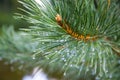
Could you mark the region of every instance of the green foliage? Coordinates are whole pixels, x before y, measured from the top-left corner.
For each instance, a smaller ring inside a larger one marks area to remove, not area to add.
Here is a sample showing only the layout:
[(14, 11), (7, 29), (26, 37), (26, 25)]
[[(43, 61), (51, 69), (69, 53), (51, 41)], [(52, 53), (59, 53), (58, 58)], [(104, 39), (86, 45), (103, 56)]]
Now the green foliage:
[[(26, 15), (22, 15), (24, 14), (17, 13), (18, 17), (26, 20), (33, 25), (26, 29), (22, 29), (32, 36), (30, 39), (32, 39), (33, 43), (37, 43), (37, 46), (35, 46), (35, 49), (31, 50), (30, 44), (28, 48), (27, 49), (23, 55), (27, 55), (27, 56), (34, 51), (34, 53), (29, 55), (31, 56), (32, 54), (32, 57), (26, 57), (25, 59), (30, 59), (31, 61), (30, 63), (34, 62), (33, 66), (38, 65), (43, 68), (48, 70), (50, 74), (56, 72), (57, 70), (59, 74), (63, 73), (63, 78), (66, 80), (78, 80), (82, 79), (87, 80), (116, 80), (120, 78), (120, 71), (119, 66), (120, 66), (118, 57), (116, 54), (120, 55), (120, 37), (119, 39), (120, 33), (120, 13), (118, 9), (118, 5), (117, 7), (114, 2), (109, 5), (109, 3), (105, 0), (99, 0), (97, 3), (97, 7), (95, 7), (94, 2), (93, 0), (40, 0), (40, 4), (32, 0), (24, 0), (22, 1), (18, 1), (27, 9), (19, 9), (22, 11), (28, 14)], [(25, 46), (26, 42), (24, 43), (23, 39), (19, 39), (20, 43), (23, 40), (22, 45), (13, 40), (11, 40), (15, 38), (10, 36), (9, 40), (16, 44), (21, 46), (19, 49), (17, 46), (17, 51), (24, 51), (22, 50), (27, 48), (23, 47), (24, 44)], [(73, 33), (76, 33), (85, 37), (89, 34), (92, 39), (95, 35), (96, 36), (96, 40), (88, 39), (87, 41), (74, 37), (76, 36), (72, 34)], [(63, 26), (59, 25), (55, 18), (58, 13), (62, 18), (61, 22)], [(69, 34), (67, 28), (72, 29), (72, 32), (71, 34), (70, 32)], [(28, 43), (29, 43), (29, 39), (25, 38)], [(23, 58), (22, 57), (18, 57), (19, 59), (23, 60)], [(4, 41), (4, 38), (1, 38), (1, 41)], [(12, 49), (16, 48), (15, 44)], [(13, 58), (18, 58), (16, 57), (18, 56), (11, 57)], [(9, 54), (16, 54), (13, 52)], [(10, 51), (15, 51), (11, 49)], [(5, 46), (9, 46), (9, 43), (8, 45)], [(5, 51), (7, 50), (2, 50)]]
[(18, 67), (19, 66), (23, 66), (21, 68), (22, 70), (24, 66), (25, 69), (25, 67), (29, 67), (29, 68), (31, 67), (31, 63), (34, 63), (34, 61), (30, 63), (27, 62), (32, 61), (32, 57), (31, 56), (33, 55), (33, 51), (37, 45), (38, 44), (30, 42), (32, 38), (31, 36), (24, 36), (28, 34), (24, 32), (15, 32), (13, 26), (9, 26), (9, 28), (5, 26), (2, 26), (1, 34), (0, 39), (0, 57), (1, 59), (5, 59), (10, 62), (10, 64), (16, 63)]
[[(69, 77), (74, 75), (76, 77), (71, 78), (71, 80), (75, 79), (77, 80), (80, 78), (87, 79), (87, 77), (91, 77), (92, 76), (97, 79), (112, 79), (111, 75), (113, 75), (111, 70), (114, 69), (117, 64), (117, 59), (116, 61), (117, 56), (114, 54), (116, 53), (120, 54), (120, 43), (118, 42), (120, 33), (120, 27), (119, 29), (120, 23), (120, 18), (118, 8), (115, 4), (115, 3), (110, 4), (106, 0), (102, 0), (98, 1), (97, 5), (97, 9), (95, 6), (93, 0), (41, 0), (39, 4), (32, 0), (23, 0), (25, 1), (20, 1), (26, 9), (27, 10), (21, 10), (29, 14), (27, 15), (20, 15), (25, 19), (30, 23), (33, 23), (34, 26), (32, 26), (28, 29), (24, 29), (24, 30), (30, 32), (28, 33), (35, 37), (34, 38), (35, 41), (39, 42), (39, 47), (40, 48), (36, 49), (36, 53), (32, 56), (36, 59), (38, 58), (42, 58), (43, 59), (36, 63), (39, 63), (43, 65), (41, 66), (49, 66), (49, 68), (53, 70), (58, 66), (59, 70), (64, 72), (64, 76), (66, 80), (68, 76)], [(58, 25), (58, 24), (55, 18), (58, 13), (62, 18), (61, 22), (66, 25), (66, 22), (72, 30), (74, 32), (81, 35), (85, 36), (89, 35), (92, 37), (97, 36), (97, 40), (89, 40), (86, 42), (83, 40), (79, 40), (71, 36), (72, 33), (68, 34), (67, 28), (63, 29), (62, 26)]]

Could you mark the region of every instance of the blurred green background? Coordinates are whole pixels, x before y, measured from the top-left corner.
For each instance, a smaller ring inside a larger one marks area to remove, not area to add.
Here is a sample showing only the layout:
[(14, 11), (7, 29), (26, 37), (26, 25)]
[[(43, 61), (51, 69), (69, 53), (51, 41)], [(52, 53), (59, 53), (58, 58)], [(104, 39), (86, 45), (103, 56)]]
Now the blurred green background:
[(18, 0), (0, 0), (0, 27), (3, 25), (9, 25), (14, 24), (14, 25), (16, 29), (20, 27), (27, 27), (28, 25), (26, 21), (25, 20), (17, 19), (18, 20), (14, 19), (13, 15), (14, 17), (15, 13), (21, 12), (17, 9), (20, 7), (22, 7), (23, 8), (21, 4), (16, 1)]
[[(27, 27), (28, 25), (26, 21), (19, 19), (15, 20), (13, 16), (16, 15), (14, 14), (20, 11), (16, 8), (21, 7), (23, 6), (16, 1), (18, 0), (0, 0), (0, 31), (2, 28), (2, 26), (5, 25), (9, 27), (9, 25), (14, 25), (14, 28), (18, 30), (19, 30), (20, 27)], [(13, 64), (8, 63), (6, 60), (2, 60), (0, 57), (0, 80), (22, 80), (22, 78), (24, 73), (20, 70), (14, 68)], [(0, 32), (1, 34), (1, 31)]]

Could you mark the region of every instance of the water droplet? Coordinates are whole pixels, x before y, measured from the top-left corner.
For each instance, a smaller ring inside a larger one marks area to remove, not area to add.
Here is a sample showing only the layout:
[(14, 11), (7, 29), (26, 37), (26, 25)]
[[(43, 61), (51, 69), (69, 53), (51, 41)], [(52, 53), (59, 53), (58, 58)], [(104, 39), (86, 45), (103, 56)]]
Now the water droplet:
[(77, 52), (74, 50), (72, 50), (71, 53), (74, 54)]
[(98, 76), (96, 76), (95, 80), (100, 80), (100, 77)]
[(47, 33), (43, 34), (46, 36), (49, 36), (49, 34)]
[(10, 68), (11, 71), (14, 71), (14, 67), (12, 65)]
[(65, 71), (63, 75), (66, 76), (66, 72)]
[(119, 65), (120, 64), (120, 60), (118, 60)]
[(24, 61), (20, 61), (21, 64), (24, 64)]
[(91, 63), (89, 67), (92, 68), (93, 65)]
[(108, 70), (105, 70), (105, 73), (108, 73)]
[(75, 68), (77, 69), (81, 68), (80, 67), (76, 65)]
[(71, 67), (73, 67), (72, 63), (70, 66)]
[(60, 40), (60, 42), (64, 42), (64, 40)]
[(6, 62), (3, 64), (7, 65), (10, 63)]
[(94, 54), (96, 53), (92, 53), (92, 56), (96, 55)]
[(24, 69), (23, 68), (23, 65), (22, 65), (17, 68), (20, 70)]
[(82, 52), (83, 53), (85, 53), (84, 49)]
[(48, 57), (46, 57), (46, 59), (51, 59)]
[(70, 57), (70, 53), (68, 51), (67, 56), (68, 57)]
[(96, 72), (93, 68), (92, 73), (93, 76), (94, 74), (95, 76)]
[(2, 61), (2, 57), (0, 57), (0, 61)]
[(100, 64), (102, 64), (102, 60), (100, 58)]
[(35, 53), (37, 51), (32, 51)]
[(103, 73), (100, 73), (99, 76), (102, 77), (103, 75)]
[(101, 52), (97, 53), (101, 55), (103, 53)]
[(32, 58), (32, 59), (36, 59), (34, 55)]
[(36, 33), (39, 34), (41, 33), (37, 31)]
[(95, 48), (92, 48), (93, 53), (95, 50)]
[(57, 42), (65, 42), (65, 40), (57, 40)]
[(63, 61), (66, 62), (66, 59)]
[(66, 63), (63, 65), (67, 66), (69, 64)]
[(66, 49), (66, 52), (69, 53), (69, 49)]
[(111, 75), (110, 73), (109, 78), (112, 78), (112, 74)]
[(44, 44), (44, 42), (41, 43)]
[(10, 64), (12, 64), (16, 61), (14, 60), (12, 60), (11, 59)]
[(86, 70), (88, 73), (89, 69), (89, 68), (87, 68)]
[(60, 59), (63, 61), (66, 62), (66, 59), (64, 57)]
[(83, 59), (82, 61), (84, 64), (85, 60), (85, 59)]
[(106, 34), (106, 32), (103, 33)]
[(66, 58), (63, 58), (65, 57), (61, 58), (63, 60)]
[[(36, 59), (36, 56), (40, 53), (35, 53), (34, 55), (33, 53), (32, 59)], [(41, 50), (41, 52), (42, 52), (42, 51)]]
[(58, 51), (55, 51), (56, 54)]

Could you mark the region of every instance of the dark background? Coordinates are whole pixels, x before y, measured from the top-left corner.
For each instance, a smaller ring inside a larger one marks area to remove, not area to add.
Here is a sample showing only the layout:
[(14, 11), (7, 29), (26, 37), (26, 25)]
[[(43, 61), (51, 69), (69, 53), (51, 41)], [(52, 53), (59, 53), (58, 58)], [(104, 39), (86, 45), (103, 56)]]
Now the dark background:
[(18, 0), (0, 0), (0, 27), (3, 25), (13, 25), (14, 23), (15, 28), (23, 27), (27, 27), (28, 25), (28, 24), (25, 20), (17, 19), (17, 20), (12, 16), (15, 16), (15, 13), (19, 13), (21, 11), (17, 8), (21, 7), (20, 8), (22, 7), (23, 8), (21, 4), (16, 1)]
[[(18, 0), (0, 0), (0, 31), (3, 25), (6, 25), (8, 28), (10, 25), (14, 25), (14, 28), (17, 30), (19, 30), (20, 27), (27, 27), (28, 25), (26, 21), (19, 19), (18, 20), (14, 19), (15, 13), (20, 12), (20, 11), (16, 8), (21, 7), (23, 6), (16, 1)], [(6, 60), (2, 60), (0, 56), (0, 80), (22, 80), (22, 76), (23, 77), (25, 73), (22, 73), (24, 72), (18, 69), (15, 69), (13, 64), (7, 63), (7, 62)], [(0, 32), (1, 34), (1, 30)]]

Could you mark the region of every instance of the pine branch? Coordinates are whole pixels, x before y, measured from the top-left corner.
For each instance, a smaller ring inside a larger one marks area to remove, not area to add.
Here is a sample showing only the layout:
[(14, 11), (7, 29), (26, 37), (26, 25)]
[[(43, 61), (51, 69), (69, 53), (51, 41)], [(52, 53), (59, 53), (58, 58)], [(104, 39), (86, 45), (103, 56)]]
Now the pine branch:
[[(30, 23), (31, 23), (35, 26), (32, 26), (28, 29), (23, 29), (33, 36), (35, 37), (33, 38), (35, 42), (39, 42), (39, 46), (34, 55), (33, 56), (34, 59), (43, 59), (35, 63), (39, 64), (43, 64), (40, 66), (49, 66), (50, 70), (54, 70), (57, 66), (60, 70), (64, 72), (64, 77), (66, 78), (71, 76), (72, 75), (78, 74), (79, 78), (75, 77), (78, 78), (76, 80), (82, 77), (82, 78), (87, 79), (85, 78), (93, 76), (97, 79), (110, 79), (112, 80), (111, 75), (112, 71), (110, 70), (114, 69), (117, 64), (117, 56), (113, 53), (116, 53), (113, 51), (119, 52), (120, 47), (119, 40), (119, 38), (117, 42), (114, 37), (119, 37), (120, 35), (120, 12), (118, 11), (118, 7), (113, 4), (115, 3), (111, 3), (110, 0), (99, 0), (97, 3), (97, 8), (93, 1), (95, 0), (40, 0), (39, 4), (36, 2), (32, 0), (22, 0), (24, 1), (20, 1), (26, 9), (26, 10), (20, 9), (23, 11), (27, 13), (29, 15), (25, 15), (19, 14), (19, 15)], [(73, 79), (71, 78), (71, 80), (75, 80)]]

